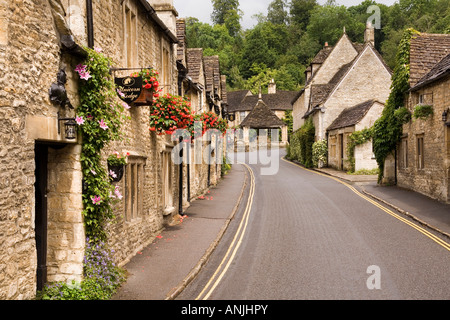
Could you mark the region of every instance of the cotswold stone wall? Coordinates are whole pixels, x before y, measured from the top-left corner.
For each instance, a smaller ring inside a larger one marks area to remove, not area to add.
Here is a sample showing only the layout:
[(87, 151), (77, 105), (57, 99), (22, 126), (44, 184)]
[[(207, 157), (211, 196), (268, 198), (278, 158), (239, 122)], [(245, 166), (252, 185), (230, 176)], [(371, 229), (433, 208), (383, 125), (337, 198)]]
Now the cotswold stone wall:
[[(412, 113), (419, 100), (419, 95), (424, 94), (433, 94), (433, 115), (425, 119), (413, 119), (402, 127), (404, 135), (398, 153), (398, 185), (402, 187), (416, 191), (438, 200), (450, 202), (449, 176), (450, 172), (450, 144), (449, 127), (445, 125), (442, 119), (442, 114), (448, 107), (448, 101), (450, 101), (450, 80), (447, 78), (430, 85), (414, 93), (409, 97), (408, 104), (409, 109)], [(423, 167), (419, 167), (418, 140), (419, 137), (423, 137), (424, 150)]]
[[(1, 166), (0, 181), (0, 192), (2, 196), (0, 200), (0, 299), (32, 299), (36, 291), (36, 276), (37, 256), (35, 240), (35, 156), (34, 151), (35, 141), (65, 142), (57, 132), (57, 108), (49, 100), (48, 90), (55, 80), (59, 69), (71, 63), (70, 59), (61, 59), (58, 36), (53, 18), (50, 4), (46, 1), (1, 1), (0, 6), (0, 72), (0, 162)], [(64, 262), (78, 260), (78, 267), (81, 261), (79, 250), (74, 256), (67, 251), (63, 254), (61, 249), (73, 239), (68, 234), (74, 235), (73, 229), (66, 234), (60, 227), (59, 222), (65, 221), (67, 212), (53, 211), (55, 203), (50, 203), (49, 226), (48, 235), (50, 244), (54, 249), (49, 250), (49, 276), (51, 280), (54, 270), (59, 270), (69, 277), (73, 276), (72, 268)], [(79, 208), (81, 199), (79, 190), (72, 196), (73, 190), (71, 184), (65, 184), (67, 201), (72, 202), (71, 209)], [(65, 162), (75, 176), (79, 176), (79, 170), (76, 166), (76, 158), (79, 151), (75, 146), (67, 156)], [(54, 168), (49, 163), (49, 173), (54, 179), (54, 196), (61, 194), (57, 176), (53, 168), (62, 169), (55, 164)], [(80, 212), (73, 212), (77, 221), (81, 221)], [(84, 246), (79, 241), (78, 249)], [(58, 230), (58, 237), (53, 231)]]

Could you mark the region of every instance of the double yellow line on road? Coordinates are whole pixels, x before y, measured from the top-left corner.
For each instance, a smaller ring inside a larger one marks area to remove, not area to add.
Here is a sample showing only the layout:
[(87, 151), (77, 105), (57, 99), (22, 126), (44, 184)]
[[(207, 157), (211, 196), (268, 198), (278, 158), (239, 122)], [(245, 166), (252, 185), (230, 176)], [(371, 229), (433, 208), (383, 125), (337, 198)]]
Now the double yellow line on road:
[(335, 177), (324, 174), (317, 171), (308, 169), (282, 158), (282, 160), (286, 162), (296, 166), (302, 169), (334, 180), (338, 182), (347, 187), (360, 197), (371, 203), (377, 207), (390, 215), (395, 218), (401, 221), (420, 232), (449, 251), (450, 251), (450, 244), (446, 242), (432, 233), (414, 223), (407, 219), (395, 213), (374, 200), (368, 197), (361, 193), (349, 184)]
[(247, 165), (243, 164), (249, 172), (251, 177), (250, 186), (250, 190), (246, 207), (244, 213), (237, 231), (232, 242), (229, 247), (225, 255), (217, 269), (204, 288), (195, 300), (207, 300), (216, 288), (229, 268), (241, 244), (247, 228), (250, 214), (252, 207), (255, 191), (255, 179), (254, 174), (251, 168)]

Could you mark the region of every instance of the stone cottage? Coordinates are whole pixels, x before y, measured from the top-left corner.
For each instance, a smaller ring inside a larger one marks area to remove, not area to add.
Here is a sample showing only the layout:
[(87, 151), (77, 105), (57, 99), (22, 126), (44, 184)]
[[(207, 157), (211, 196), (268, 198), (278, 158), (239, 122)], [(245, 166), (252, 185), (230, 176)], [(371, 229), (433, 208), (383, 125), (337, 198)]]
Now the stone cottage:
[[(78, 89), (79, 76), (73, 69), (86, 59), (86, 47), (94, 48), (112, 59), (111, 72), (116, 76), (124, 76), (142, 68), (152, 67), (160, 72), (159, 81), (163, 92), (175, 95), (186, 90), (185, 61), (178, 61), (176, 19), (177, 13), (171, 0), (157, 1), (136, 0), (110, 1), (73, 0), (69, 1), (54, 0), (45, 2), (32, 0), (27, 2), (3, 2), (0, 6), (0, 67), (3, 72), (0, 78), (0, 160), (2, 171), (0, 181), (1, 198), (0, 203), (0, 299), (32, 299), (45, 282), (83, 280), (83, 259), (86, 241), (82, 211), (83, 175), (80, 163), (82, 140), (73, 128), (73, 122), (80, 100)], [(106, 167), (106, 158), (115, 152), (130, 154), (122, 180), (113, 183), (122, 192), (123, 198), (114, 208), (116, 219), (107, 227), (108, 243), (115, 252), (116, 263), (123, 264), (146, 245), (188, 205), (186, 193), (179, 190), (180, 166), (173, 164), (170, 158), (174, 143), (166, 136), (158, 136), (149, 130), (150, 106), (133, 106), (125, 111), (127, 119), (122, 125), (124, 140), (111, 143), (102, 153), (102, 160)], [(185, 173), (182, 178), (184, 191), (187, 177)]]
[[(403, 125), (403, 135), (398, 147), (397, 158), (397, 182), (398, 186), (416, 191), (435, 199), (445, 202), (450, 202), (450, 59), (450, 35), (421, 33), (411, 39), (410, 58), (410, 91), (405, 105), (413, 115), (411, 121)], [(413, 113), (423, 107), (431, 108), (432, 112), (422, 117), (415, 117)]]
[(346, 109), (333, 121), (333, 123), (327, 128), (329, 153), (328, 162), (328, 166), (342, 170), (352, 169), (356, 171), (364, 169), (369, 170), (376, 169), (378, 166), (373, 153), (371, 141), (355, 146), (353, 164), (354, 168), (349, 168), (350, 164), (345, 161), (348, 158), (347, 151), (344, 146), (348, 146), (348, 141), (349, 135), (357, 131), (372, 127), (377, 119), (381, 116), (385, 104), (374, 100), (369, 100)]
[[(271, 80), (268, 87), (268, 94), (253, 95), (250, 90), (243, 90), (228, 92), (228, 108), (230, 123), (230, 127), (243, 127), (257, 129), (265, 129), (276, 128), (281, 130), (280, 146), (285, 146), (288, 142), (288, 128), (282, 120), (286, 118), (286, 111), (292, 111), (292, 106), (291, 102), (298, 92), (292, 91), (277, 90), (276, 84), (274, 80)], [(261, 110), (261, 105), (264, 105), (264, 113), (268, 113), (266, 109), (271, 111), (268, 119), (274, 120), (267, 123), (267, 119), (262, 123), (258, 125), (254, 121), (258, 118), (247, 119), (247, 125), (243, 125), (244, 120), (251, 114), (254, 109)], [(244, 137), (244, 143), (248, 145), (248, 139)], [(271, 116), (273, 112), (277, 119)], [(253, 126), (249, 126), (250, 122)]]
[[(365, 34), (365, 44), (353, 43), (345, 32), (333, 48), (326, 45), (315, 57), (306, 71), (306, 85), (292, 101), (293, 107), (293, 127), (294, 131), (298, 130), (308, 118), (312, 119), (316, 131), (315, 140), (327, 140), (330, 146), (329, 151), (334, 151), (333, 155), (329, 155), (329, 162), (338, 168), (346, 168), (342, 164), (347, 161), (346, 152), (346, 138), (344, 133), (340, 140), (339, 136), (330, 144), (329, 130), (337, 128), (329, 128), (332, 124), (341, 114), (345, 110), (371, 100), (383, 102), (389, 97), (392, 73), (374, 47), (374, 29), (368, 24)], [(365, 146), (364, 154), (371, 154), (371, 141)], [(379, 113), (380, 106), (375, 103), (374, 114)], [(342, 155), (344, 159), (338, 160)], [(368, 165), (373, 166), (373, 162)]]

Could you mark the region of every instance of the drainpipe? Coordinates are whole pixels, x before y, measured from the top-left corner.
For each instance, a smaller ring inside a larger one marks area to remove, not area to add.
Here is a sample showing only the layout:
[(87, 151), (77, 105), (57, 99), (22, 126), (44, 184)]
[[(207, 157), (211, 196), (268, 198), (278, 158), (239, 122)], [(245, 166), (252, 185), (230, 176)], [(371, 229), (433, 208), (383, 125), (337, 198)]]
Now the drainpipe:
[(93, 16), (93, 11), (92, 0), (86, 0), (86, 5), (87, 25), (87, 29), (88, 43), (88, 47), (92, 49), (94, 46), (94, 35)]
[[(179, 214), (180, 216), (184, 216), (183, 211), (183, 202), (182, 204), (183, 198), (183, 161), (181, 161), (179, 167)], [(179, 139), (179, 143), (182, 144), (183, 142), (183, 137), (180, 137)], [(181, 149), (180, 152), (180, 157), (183, 158), (183, 149)]]

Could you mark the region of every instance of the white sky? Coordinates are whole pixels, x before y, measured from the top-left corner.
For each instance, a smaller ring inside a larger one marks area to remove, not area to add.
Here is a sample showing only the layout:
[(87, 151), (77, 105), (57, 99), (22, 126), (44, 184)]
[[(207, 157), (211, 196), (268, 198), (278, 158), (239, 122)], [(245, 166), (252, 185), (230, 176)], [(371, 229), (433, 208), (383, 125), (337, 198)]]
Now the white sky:
[[(211, 0), (174, 0), (174, 5), (179, 14), (179, 18), (192, 17), (196, 17), (202, 22), (211, 23), (210, 17), (212, 12), (212, 5)], [(241, 24), (245, 30), (255, 25), (256, 21), (251, 17), (254, 15), (260, 13), (267, 14), (267, 9), (272, 0), (240, 0), (240, 9), (244, 12), (244, 16), (241, 22)], [(360, 4), (364, 0), (336, 0), (337, 4), (342, 5), (351, 6)], [(398, 1), (395, 0), (376, 0), (377, 3), (391, 5)], [(324, 4), (327, 0), (318, 0), (318, 4)]]

